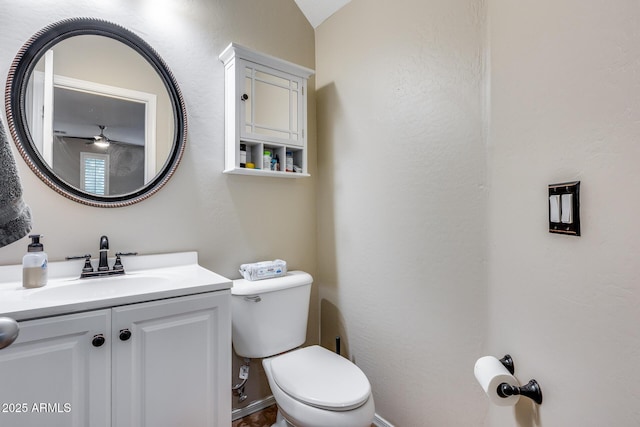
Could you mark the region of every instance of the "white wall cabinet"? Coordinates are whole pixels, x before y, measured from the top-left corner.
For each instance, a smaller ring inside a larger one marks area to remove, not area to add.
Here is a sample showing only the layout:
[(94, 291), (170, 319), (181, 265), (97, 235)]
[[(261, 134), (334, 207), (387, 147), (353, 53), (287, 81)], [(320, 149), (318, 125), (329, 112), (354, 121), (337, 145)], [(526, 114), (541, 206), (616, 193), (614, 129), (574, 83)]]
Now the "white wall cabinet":
[[(298, 177), (309, 176), (307, 168), (307, 81), (314, 71), (278, 58), (263, 54), (232, 43), (219, 56), (225, 67), (225, 173), (282, 177)], [(265, 161), (265, 152), (278, 159), (279, 168), (273, 168), (269, 161)], [(241, 153), (241, 146), (246, 148), (246, 154)], [(247, 167), (247, 163), (253, 163), (254, 168)], [(291, 159), (287, 168), (287, 156)]]
[(227, 290), (196, 295), (166, 299), (88, 312), (20, 322), (20, 335), (12, 345), (0, 351), (0, 406), (0, 425), (10, 425), (14, 427), (49, 426), (72, 427), (101, 426), (172, 427), (183, 424), (192, 427), (228, 427), (231, 422), (231, 340), (230, 295)]

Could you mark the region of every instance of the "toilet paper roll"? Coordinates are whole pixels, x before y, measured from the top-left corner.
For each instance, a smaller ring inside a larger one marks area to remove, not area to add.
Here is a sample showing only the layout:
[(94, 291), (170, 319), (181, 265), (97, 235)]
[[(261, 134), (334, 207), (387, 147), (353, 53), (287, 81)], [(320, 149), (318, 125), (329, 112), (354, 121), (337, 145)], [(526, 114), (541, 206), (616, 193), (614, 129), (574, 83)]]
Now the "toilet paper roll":
[(474, 367), (474, 373), (477, 380), (489, 398), (491, 402), (499, 406), (511, 406), (517, 403), (519, 399), (520, 395), (509, 396), (505, 398), (499, 396), (497, 390), (500, 384), (505, 383), (514, 386), (520, 386), (516, 379), (498, 359), (492, 356), (484, 356), (477, 360)]

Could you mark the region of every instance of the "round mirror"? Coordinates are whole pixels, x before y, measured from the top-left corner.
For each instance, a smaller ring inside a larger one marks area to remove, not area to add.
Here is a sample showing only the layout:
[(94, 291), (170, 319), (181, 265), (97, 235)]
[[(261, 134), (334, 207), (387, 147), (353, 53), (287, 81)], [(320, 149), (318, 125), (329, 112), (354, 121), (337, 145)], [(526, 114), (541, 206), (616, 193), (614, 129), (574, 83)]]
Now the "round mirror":
[(91, 18), (74, 18), (54, 23), (34, 35), (19, 51), (10, 69), (6, 87), (5, 104), (9, 128), (20, 153), (35, 174), (57, 192), (75, 201), (96, 207), (122, 207), (141, 201), (158, 191), (172, 176), (181, 159), (186, 141), (186, 111), (179, 88), (170, 70), (154, 49), (139, 37), (119, 25)]

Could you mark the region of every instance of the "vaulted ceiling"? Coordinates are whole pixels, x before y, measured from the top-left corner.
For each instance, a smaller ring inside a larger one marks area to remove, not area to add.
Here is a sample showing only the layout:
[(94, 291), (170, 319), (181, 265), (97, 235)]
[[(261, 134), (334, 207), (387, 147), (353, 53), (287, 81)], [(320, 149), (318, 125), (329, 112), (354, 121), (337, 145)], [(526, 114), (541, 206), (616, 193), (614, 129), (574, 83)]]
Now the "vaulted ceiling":
[(295, 0), (296, 3), (315, 30), (316, 28), (329, 17), (352, 0)]

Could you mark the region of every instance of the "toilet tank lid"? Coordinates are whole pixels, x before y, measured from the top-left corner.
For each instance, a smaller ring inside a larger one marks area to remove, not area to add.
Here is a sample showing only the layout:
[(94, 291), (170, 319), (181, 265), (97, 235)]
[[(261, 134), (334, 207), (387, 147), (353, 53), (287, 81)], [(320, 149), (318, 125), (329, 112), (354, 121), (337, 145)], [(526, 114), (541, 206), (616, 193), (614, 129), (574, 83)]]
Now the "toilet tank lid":
[(313, 279), (311, 275), (302, 271), (290, 271), (284, 276), (276, 278), (254, 281), (250, 281), (243, 279), (239, 279), (233, 280), (233, 285), (231, 289), (232, 295), (237, 295), (241, 296), (246, 295), (254, 295), (260, 293), (266, 293), (299, 286), (308, 285), (312, 284)]

